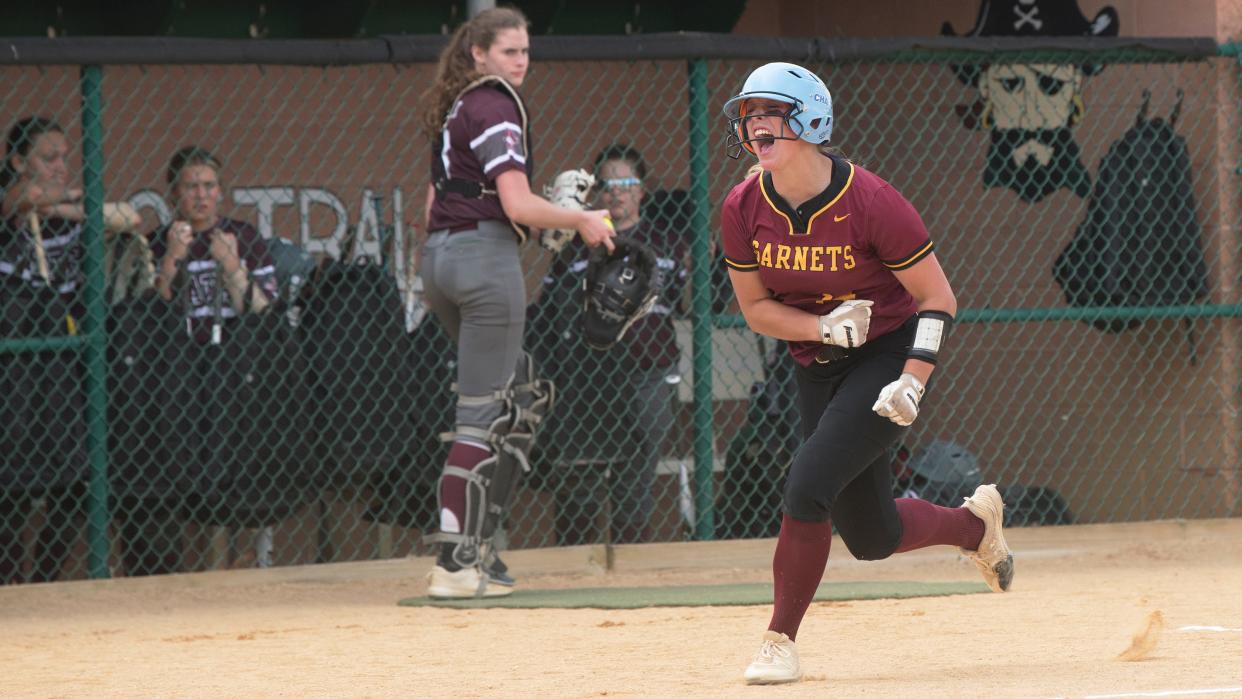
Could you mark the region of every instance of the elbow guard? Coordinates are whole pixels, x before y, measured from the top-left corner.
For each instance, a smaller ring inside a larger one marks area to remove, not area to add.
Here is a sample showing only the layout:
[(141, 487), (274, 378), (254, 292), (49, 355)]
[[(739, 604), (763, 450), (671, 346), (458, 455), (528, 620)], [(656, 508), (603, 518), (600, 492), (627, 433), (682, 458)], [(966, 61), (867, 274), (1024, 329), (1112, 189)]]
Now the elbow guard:
[(916, 313), (917, 322), (915, 336), (908, 357), (916, 359), (935, 365), (942, 343), (953, 321), (953, 316), (943, 311), (928, 310)]

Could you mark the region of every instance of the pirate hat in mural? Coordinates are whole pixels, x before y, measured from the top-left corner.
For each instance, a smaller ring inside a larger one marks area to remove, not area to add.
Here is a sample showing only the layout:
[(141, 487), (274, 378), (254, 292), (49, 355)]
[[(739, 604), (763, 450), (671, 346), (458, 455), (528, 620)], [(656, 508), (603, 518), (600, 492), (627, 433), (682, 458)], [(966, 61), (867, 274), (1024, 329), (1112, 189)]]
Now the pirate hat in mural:
[[(1077, 0), (981, 0), (979, 12), (974, 28), (962, 36), (969, 37), (989, 37), (993, 36), (1014, 37), (1063, 36), (1116, 37), (1119, 28), (1118, 15), (1113, 7), (1107, 6), (1100, 10), (1092, 21), (1088, 21), (1079, 8)], [(980, 64), (954, 65), (954, 71), (960, 82), (974, 87), (984, 66)], [(958, 36), (949, 22), (944, 22), (940, 34), (947, 36)], [(1088, 75), (1097, 74), (1102, 67), (1084, 65), (1081, 70)]]

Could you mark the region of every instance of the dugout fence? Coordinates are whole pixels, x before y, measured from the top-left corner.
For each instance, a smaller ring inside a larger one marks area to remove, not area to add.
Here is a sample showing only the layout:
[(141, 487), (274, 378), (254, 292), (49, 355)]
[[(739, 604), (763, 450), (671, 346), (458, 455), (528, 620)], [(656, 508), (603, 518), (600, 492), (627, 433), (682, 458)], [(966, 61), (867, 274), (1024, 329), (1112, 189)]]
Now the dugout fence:
[[(780, 477), (798, 441), (789, 361), (781, 347), (750, 332), (736, 312), (715, 241), (720, 203), (750, 163), (725, 157), (722, 106), (759, 62), (790, 59), (820, 73), (834, 96), (835, 142), (845, 155), (893, 183), (921, 212), (959, 297), (960, 316), (922, 415), (892, 458), (896, 490), (949, 504), (983, 480), (1005, 485), (1013, 525), (1234, 516), (1239, 499), (1242, 132), (1238, 45), (1203, 39), (1046, 39), (792, 40), (706, 35), (624, 37), (534, 37), (526, 95), (533, 119), (536, 188), (565, 168), (591, 168), (607, 146), (625, 144), (643, 154), (643, 216), (678, 244), (670, 256), (684, 263), (667, 296), (673, 335), (640, 340), (676, 344), (672, 368), (652, 367), (632, 342), (603, 354), (584, 348), (575, 331), (580, 250), (553, 257), (527, 245), (528, 346), (561, 392), (506, 530), (510, 547), (770, 536), (777, 532)], [(450, 343), (418, 300), (417, 251), (430, 164), (418, 117), (442, 36), (343, 41), (232, 41), (177, 39), (8, 39), (0, 53), (0, 101), (11, 142), (33, 116), (57, 123), (67, 140), (69, 181), (82, 189), (83, 222), (31, 221), (4, 210), (0, 347), (0, 573), (9, 581), (379, 558), (426, 552), (419, 537), (435, 525), (434, 483), (445, 452), (454, 366)], [(181, 216), (166, 174), (173, 154), (189, 145), (207, 149), (220, 161), (221, 215), (249, 223), (266, 243), (280, 289), (276, 304), (226, 323), (219, 339), (186, 331), (191, 295), (211, 293), (211, 281), (190, 271), (167, 303), (152, 288), (151, 233)], [(106, 230), (104, 208), (125, 201), (143, 217), (135, 235)]]

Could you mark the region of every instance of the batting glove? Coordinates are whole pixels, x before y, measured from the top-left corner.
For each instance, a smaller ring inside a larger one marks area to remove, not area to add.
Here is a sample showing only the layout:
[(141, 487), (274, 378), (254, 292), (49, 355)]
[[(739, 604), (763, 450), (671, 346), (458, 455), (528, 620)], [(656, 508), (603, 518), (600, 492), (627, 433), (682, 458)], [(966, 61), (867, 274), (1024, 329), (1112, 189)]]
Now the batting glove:
[(860, 347), (866, 340), (870, 321), (872, 300), (846, 300), (831, 312), (819, 317), (819, 326), (823, 343), (848, 348)]
[(919, 403), (925, 391), (924, 385), (914, 376), (908, 373), (903, 373), (899, 379), (887, 385), (882, 389), (876, 402), (873, 406), (873, 411), (899, 425), (908, 427), (916, 418), (919, 411)]

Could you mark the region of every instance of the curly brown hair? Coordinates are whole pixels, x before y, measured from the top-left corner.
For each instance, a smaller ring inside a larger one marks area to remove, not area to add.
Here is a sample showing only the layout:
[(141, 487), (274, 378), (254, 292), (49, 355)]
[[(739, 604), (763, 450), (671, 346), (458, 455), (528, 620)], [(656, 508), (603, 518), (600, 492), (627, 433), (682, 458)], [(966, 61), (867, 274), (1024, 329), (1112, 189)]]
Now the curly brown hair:
[(443, 125), (444, 118), (460, 91), (471, 82), (481, 76), (476, 70), (471, 48), (476, 46), (486, 50), (491, 47), (500, 31), (508, 29), (526, 29), (529, 25), (527, 18), (520, 10), (510, 7), (498, 7), (483, 11), (458, 27), (441, 53), (433, 84), (423, 95), (424, 112), (422, 118), (422, 126), (429, 140), (434, 140)]

